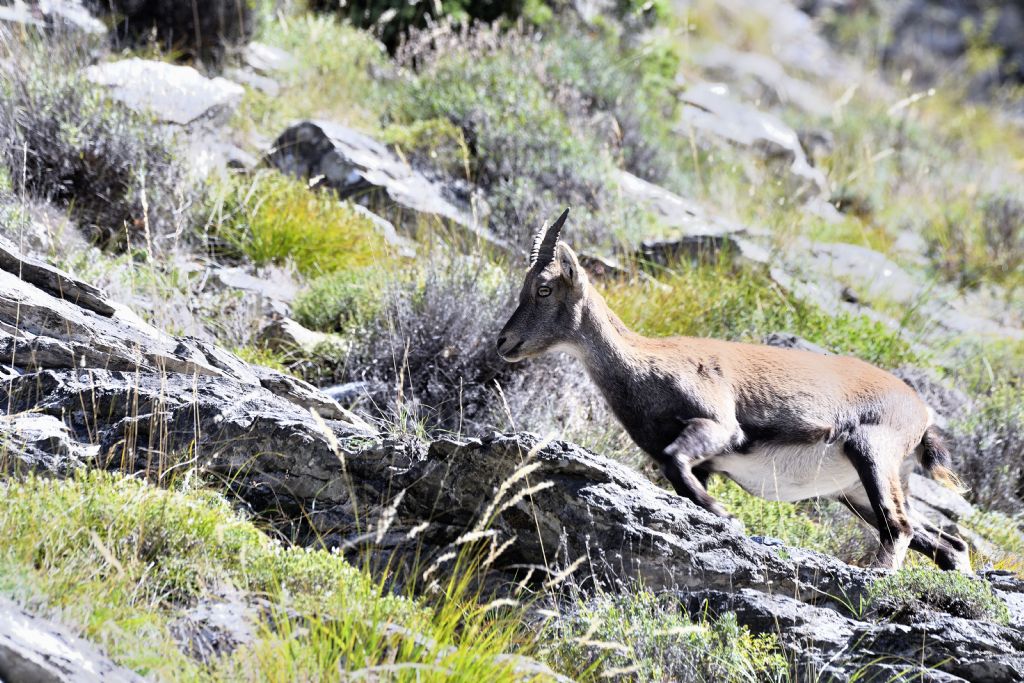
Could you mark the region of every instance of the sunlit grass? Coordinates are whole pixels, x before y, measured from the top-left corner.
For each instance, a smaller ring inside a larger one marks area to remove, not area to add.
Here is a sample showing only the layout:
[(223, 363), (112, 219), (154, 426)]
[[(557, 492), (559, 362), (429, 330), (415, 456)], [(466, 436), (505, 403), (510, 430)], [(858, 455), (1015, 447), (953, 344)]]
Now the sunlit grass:
[(371, 220), (331, 193), (311, 190), (304, 181), (293, 179), (273, 171), (265, 171), (248, 178), (227, 180), (217, 191), (207, 229), (214, 238), (225, 243), (257, 265), (292, 263), (301, 274), (311, 276), (384, 264), (391, 258), (391, 251), (383, 235), (378, 232)]
[[(440, 599), (415, 600), (388, 594), (382, 583), (328, 551), (283, 547), (231, 510), (222, 497), (210, 491), (169, 492), (130, 478), (96, 472), (62, 481), (35, 479), (4, 482), (0, 499), (0, 531), (8, 540), (0, 551), (0, 591), (59, 617), (110, 653), (119, 663), (159, 680), (244, 680), (259, 681), (332, 680), (346, 672), (383, 673), (388, 680), (513, 680), (510, 663), (494, 658), (501, 653), (529, 651), (530, 638), (515, 609), (486, 610), (477, 606), (468, 570), (440, 577)], [(268, 606), (256, 624), (257, 638), (228, 657), (203, 664), (179, 652), (169, 626), (196, 600), (226, 591), (265, 600)]]

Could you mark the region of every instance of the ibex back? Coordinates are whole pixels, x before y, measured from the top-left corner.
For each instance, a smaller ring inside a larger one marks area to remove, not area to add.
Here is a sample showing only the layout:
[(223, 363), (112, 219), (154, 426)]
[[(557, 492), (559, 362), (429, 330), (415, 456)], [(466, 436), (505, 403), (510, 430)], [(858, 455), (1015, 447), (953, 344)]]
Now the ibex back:
[(943, 568), (970, 571), (967, 545), (959, 538), (940, 530), (910, 508), (907, 488), (914, 453), (931, 477), (954, 484), (948, 454), (931, 422), (930, 411), (914, 390), (893, 375), (855, 358), (700, 338), (646, 338), (628, 329), (590, 284), (572, 249), (558, 238), (568, 210), (549, 228), (537, 236), (518, 306), (496, 341), (500, 356), (513, 362), (552, 350), (565, 350), (578, 357), (635, 443), (658, 462), (677, 493), (718, 516), (732, 517), (704, 488), (711, 472), (728, 476), (749, 492), (771, 500), (793, 501), (819, 496), (834, 498), (879, 530), (880, 547), (874, 564), (890, 570), (902, 566), (908, 547), (926, 555)]

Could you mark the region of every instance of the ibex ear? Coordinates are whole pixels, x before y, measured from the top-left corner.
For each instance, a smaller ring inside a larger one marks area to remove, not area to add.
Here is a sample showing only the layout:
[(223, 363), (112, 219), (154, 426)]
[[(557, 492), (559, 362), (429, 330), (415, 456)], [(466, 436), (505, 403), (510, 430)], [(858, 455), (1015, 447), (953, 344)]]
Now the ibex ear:
[(559, 264), (562, 276), (566, 283), (575, 288), (579, 287), (581, 283), (581, 274), (579, 262), (577, 257), (571, 248), (563, 242), (558, 242), (556, 246), (555, 256)]

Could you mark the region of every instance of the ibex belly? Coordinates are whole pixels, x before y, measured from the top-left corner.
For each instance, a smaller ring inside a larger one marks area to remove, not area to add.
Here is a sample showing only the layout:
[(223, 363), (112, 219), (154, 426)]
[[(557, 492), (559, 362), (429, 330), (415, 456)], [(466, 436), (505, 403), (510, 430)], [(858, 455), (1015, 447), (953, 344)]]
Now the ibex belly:
[(746, 453), (726, 453), (710, 459), (707, 464), (712, 470), (726, 475), (750, 493), (769, 500), (794, 501), (816, 497), (833, 495), (858, 483), (859, 477), (850, 460), (844, 453), (842, 441), (827, 443), (823, 441), (809, 444), (764, 443), (755, 445)]

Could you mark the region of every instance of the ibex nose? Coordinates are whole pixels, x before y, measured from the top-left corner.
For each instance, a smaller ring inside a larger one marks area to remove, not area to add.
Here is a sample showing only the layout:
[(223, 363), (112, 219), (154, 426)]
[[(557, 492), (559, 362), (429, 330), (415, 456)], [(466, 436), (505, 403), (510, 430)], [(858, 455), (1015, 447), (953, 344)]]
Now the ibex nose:
[(507, 340), (507, 336), (505, 335), (501, 335), (497, 340), (497, 350), (498, 348), (499, 352), (504, 345)]

